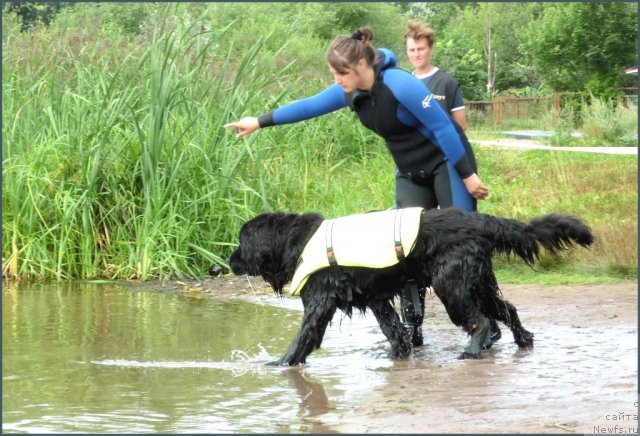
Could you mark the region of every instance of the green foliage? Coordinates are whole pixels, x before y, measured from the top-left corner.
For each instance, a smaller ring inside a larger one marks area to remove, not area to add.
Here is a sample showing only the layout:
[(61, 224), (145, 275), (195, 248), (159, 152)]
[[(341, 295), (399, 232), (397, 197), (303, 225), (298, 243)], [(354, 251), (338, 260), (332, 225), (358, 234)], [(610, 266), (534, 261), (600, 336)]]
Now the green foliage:
[(572, 136), (575, 130), (578, 114), (572, 105), (565, 105), (559, 111), (553, 110), (545, 117), (544, 124), (548, 130), (552, 127), (553, 135), (548, 142), (550, 145), (557, 146), (565, 146), (575, 144), (576, 140)]
[(552, 87), (559, 90), (580, 91), (586, 88), (598, 97), (607, 97), (616, 92), (621, 85), (624, 68), (636, 63), (637, 45), (637, 7), (632, 3), (568, 3), (549, 3), (544, 5), (544, 12), (541, 20), (532, 22), (529, 27), (531, 38), (527, 46), (527, 50), (544, 80)]
[[(125, 42), (106, 53), (84, 53), (91, 58), (99, 54), (104, 62), (86, 63), (73, 59), (76, 53), (64, 52), (27, 60), (28, 65), (16, 65), (22, 46), (17, 44), (4, 54), (3, 67), (8, 85), (3, 87), (3, 100), (11, 103), (3, 113), (5, 124), (3, 148), (3, 254), (5, 273), (20, 277), (110, 277), (145, 278), (201, 272), (202, 263), (193, 264), (193, 256), (205, 256), (210, 263), (221, 259), (211, 247), (226, 245), (238, 231), (228, 221), (230, 215), (242, 221), (249, 213), (241, 196), (238, 203), (228, 193), (245, 187), (236, 176), (251, 150), (242, 144), (228, 144), (220, 128), (232, 115), (258, 110), (254, 103), (265, 100), (261, 93), (273, 83), (277, 70), (262, 71), (257, 66), (278, 54), (265, 49), (262, 39), (255, 40), (252, 49), (237, 57), (235, 52), (219, 53), (212, 49), (226, 29), (198, 32), (190, 22), (172, 20), (176, 8), (169, 8), (158, 23), (147, 47), (137, 53)], [(65, 32), (55, 35), (61, 45), (78, 36)], [(211, 77), (210, 66), (216, 65), (216, 75)]]
[[(115, 5), (86, 3), (67, 8), (47, 27), (39, 27), (25, 35), (16, 16), (3, 17), (3, 275), (25, 279), (106, 278), (145, 278), (201, 275), (212, 264), (228, 257), (243, 221), (264, 210), (319, 211), (330, 217), (393, 206), (394, 165), (382, 140), (360, 125), (351, 111), (342, 111), (299, 124), (266, 129), (239, 141), (222, 125), (243, 116), (263, 113), (284, 102), (314, 94), (331, 81), (323, 54), (332, 37), (369, 23), (375, 29), (379, 46), (401, 39), (403, 21), (388, 4), (267, 4), (195, 3), (134, 5), (117, 20)], [(603, 258), (574, 258), (553, 268), (570, 268), (576, 263), (600, 265), (598, 271), (633, 271), (637, 256), (627, 240), (637, 224), (637, 164), (630, 158), (564, 161), (561, 157), (477, 150), (483, 179), (492, 189), (492, 197), (481, 205), (482, 211), (523, 218), (553, 210), (577, 213), (592, 223), (604, 241), (593, 251)], [(478, 70), (482, 58), (480, 46), (457, 44), (455, 37), (450, 45), (440, 40), (440, 51), (465, 74)], [(476, 7), (446, 7), (470, 20)]]
[(106, 23), (113, 23), (116, 29), (127, 35), (135, 35), (140, 33), (141, 29), (149, 15), (149, 6), (144, 3), (133, 3), (129, 4), (125, 7), (120, 3), (115, 3), (105, 2), (98, 5), (104, 12)]
[(619, 85), (618, 79), (620, 75), (620, 73), (614, 70), (605, 72), (596, 72), (592, 73), (584, 86), (585, 90), (591, 94), (600, 98), (609, 100), (617, 97), (621, 97), (623, 93)]
[(487, 73), (486, 62), (483, 52), (483, 29), (477, 25), (477, 7), (458, 8), (448, 7), (447, 11), (452, 14), (446, 29), (434, 28), (436, 36), (432, 58), (432, 62), (456, 78), (460, 83), (464, 94), (464, 98), (468, 100), (484, 100), (486, 96)]
[(590, 104), (582, 106), (581, 116), (583, 125), (582, 129), (588, 140), (594, 141), (598, 144), (624, 146), (638, 146), (638, 138), (637, 134), (638, 130), (638, 110), (637, 105), (631, 104), (626, 104), (613, 100), (604, 100), (596, 98), (592, 98)]
[(484, 100), (486, 97), (486, 83), (487, 77), (484, 59), (480, 51), (474, 48), (466, 48), (450, 39), (444, 42), (440, 42), (436, 51), (438, 53), (437, 60), (437, 64), (459, 81), (463, 90), (465, 100)]
[(528, 3), (510, 2), (505, 4), (489, 3), (480, 5), (485, 15), (490, 14), (491, 18), (493, 43), (494, 49), (497, 53), (496, 86), (497, 92), (511, 88), (518, 88), (530, 86), (539, 87), (539, 77), (531, 62), (530, 56), (522, 50), (523, 44), (531, 37), (527, 30), (528, 24), (535, 20), (540, 15), (542, 6), (540, 3)]
[[(475, 147), (476, 153), (483, 182), (490, 188), (491, 194), (488, 200), (480, 204), (480, 211), (525, 220), (533, 216), (553, 212), (567, 213), (579, 216), (590, 225), (596, 237), (596, 245), (589, 250), (577, 250), (562, 255), (558, 262), (550, 258), (544, 259), (535, 269), (541, 272), (564, 273), (574, 274), (581, 270), (587, 276), (605, 276), (631, 280), (637, 277), (637, 160), (635, 156), (622, 156), (567, 152), (532, 151), (516, 152)], [(508, 264), (501, 260), (501, 265), (505, 268)]]
[(403, 23), (399, 20), (397, 11), (392, 4), (386, 3), (361, 3), (340, 2), (336, 3), (327, 3), (325, 7), (332, 11), (337, 20), (330, 40), (336, 36), (336, 30), (340, 30), (340, 33), (350, 34), (358, 28), (367, 25), (373, 28), (375, 36), (375, 45), (383, 47), (387, 47), (397, 52), (403, 48)]
[[(623, 74), (623, 69), (636, 63), (637, 51), (637, 9), (634, 3), (551, 2), (457, 3), (421, 3), (399, 8), (406, 17), (424, 20), (436, 30), (437, 37), (433, 62), (458, 78), (468, 99), (486, 100), (487, 68), (487, 48), (490, 41), (492, 50), (496, 53), (495, 88), (498, 92), (519, 87), (550, 88), (554, 91), (589, 91), (602, 98), (618, 93), (621, 86), (633, 86)], [(461, 65), (472, 52), (482, 56), (480, 63), (473, 62), (468, 69)]]
[(27, 31), (39, 25), (49, 25), (61, 9), (74, 4), (70, 2), (58, 2), (54, 3), (46, 2), (5, 2), (3, 8), (3, 13), (8, 14), (14, 14), (20, 19), (21, 25), (21, 31)]
[(487, 78), (487, 55), (486, 51), (490, 35), (492, 50), (497, 53), (497, 61), (495, 87), (498, 91), (514, 87), (539, 86), (539, 79), (526, 54), (520, 49), (529, 36), (525, 30), (534, 17), (538, 15), (539, 4), (507, 3), (496, 4), (492, 3), (435, 3), (429, 5), (425, 11), (418, 8), (409, 8), (407, 15), (424, 20), (432, 25), (436, 32), (437, 37), (433, 57), (434, 63), (456, 77), (462, 85), (466, 100), (483, 100), (489, 97), (486, 90)]
[(436, 32), (436, 36), (439, 38), (447, 28), (449, 24), (453, 22), (459, 14), (466, 10), (476, 7), (476, 3), (466, 2), (410, 2), (406, 3), (400, 3), (399, 10), (406, 16), (429, 23)]

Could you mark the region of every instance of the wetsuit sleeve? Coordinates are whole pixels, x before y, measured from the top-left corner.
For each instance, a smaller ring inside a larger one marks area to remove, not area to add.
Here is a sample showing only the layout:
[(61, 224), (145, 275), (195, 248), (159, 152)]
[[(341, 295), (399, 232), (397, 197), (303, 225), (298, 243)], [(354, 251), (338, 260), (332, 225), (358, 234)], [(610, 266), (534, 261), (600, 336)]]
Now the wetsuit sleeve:
[(292, 123), (305, 120), (326, 114), (338, 110), (347, 106), (344, 90), (339, 85), (335, 84), (315, 95), (307, 98), (294, 101), (273, 111), (259, 116), (258, 121), (261, 128), (276, 125)]
[(421, 125), (417, 128), (440, 148), (462, 178), (464, 179), (475, 173), (459, 136), (449, 117), (437, 102), (427, 87), (418, 79), (407, 72), (400, 69), (391, 69), (384, 72), (384, 82), (392, 92), (400, 104), (418, 119)]

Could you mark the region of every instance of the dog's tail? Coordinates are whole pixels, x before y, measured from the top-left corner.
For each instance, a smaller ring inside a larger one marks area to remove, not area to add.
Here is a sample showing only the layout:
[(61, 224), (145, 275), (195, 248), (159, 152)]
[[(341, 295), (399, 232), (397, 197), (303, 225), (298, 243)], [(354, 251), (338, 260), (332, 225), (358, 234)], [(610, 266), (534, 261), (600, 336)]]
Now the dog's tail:
[(532, 219), (528, 224), (513, 219), (495, 218), (497, 226), (486, 224), (493, 228), (492, 232), (495, 243), (494, 250), (500, 253), (507, 254), (514, 253), (523, 259), (528, 265), (532, 265), (539, 256), (539, 244), (553, 254), (572, 247), (576, 244), (585, 247), (590, 246), (595, 240), (589, 227), (575, 216), (556, 214), (549, 214)]

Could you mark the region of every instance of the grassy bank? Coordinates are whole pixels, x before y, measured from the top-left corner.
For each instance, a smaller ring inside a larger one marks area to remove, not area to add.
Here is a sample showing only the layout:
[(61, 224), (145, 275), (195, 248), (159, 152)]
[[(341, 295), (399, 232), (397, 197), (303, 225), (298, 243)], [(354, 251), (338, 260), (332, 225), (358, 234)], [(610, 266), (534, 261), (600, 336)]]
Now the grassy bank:
[[(279, 104), (320, 90), (330, 77), (299, 59), (321, 58), (325, 45), (313, 41), (285, 51), (273, 25), (264, 24), (258, 37), (246, 45), (242, 31), (220, 24), (203, 29), (183, 16), (159, 12), (155, 26), (143, 29), (134, 39), (92, 22), (95, 16), (74, 15), (72, 21), (22, 34), (17, 23), (3, 23), (3, 277), (20, 279), (144, 279), (202, 275), (210, 264), (228, 257), (243, 221), (264, 210), (319, 211), (330, 217), (393, 206), (393, 164), (381, 140), (360, 126), (351, 112), (344, 111), (301, 124), (265, 129), (239, 142), (221, 125), (245, 115), (261, 113)], [(483, 181), (492, 189), (491, 198), (481, 204), (481, 211), (523, 219), (551, 211), (578, 214), (592, 226), (599, 241), (592, 250), (578, 250), (558, 259), (542, 259), (540, 271), (569, 272), (586, 280), (635, 278), (637, 260), (637, 166), (636, 157), (503, 151), (476, 148)], [(498, 262), (500, 271), (521, 271), (505, 261)]]
[[(537, 150), (523, 152), (476, 148), (479, 152), (483, 178), (492, 188), (492, 197), (481, 205), (481, 211), (525, 220), (535, 215), (553, 212), (569, 213), (582, 217), (592, 228), (596, 237), (596, 244), (591, 250), (577, 250), (555, 258), (544, 256), (538, 264), (537, 270), (565, 276), (564, 280), (574, 282), (588, 282), (597, 277), (604, 276), (614, 279), (634, 279), (637, 273), (637, 157), (580, 153), (553, 152)], [(502, 261), (498, 265), (504, 269), (509, 265)]]

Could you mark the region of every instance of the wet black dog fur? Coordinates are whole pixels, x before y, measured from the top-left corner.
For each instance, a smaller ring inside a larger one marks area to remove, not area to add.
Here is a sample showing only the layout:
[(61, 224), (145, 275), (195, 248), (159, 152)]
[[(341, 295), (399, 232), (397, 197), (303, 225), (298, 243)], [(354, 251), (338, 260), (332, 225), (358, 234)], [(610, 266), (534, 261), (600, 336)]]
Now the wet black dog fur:
[[(421, 287), (431, 287), (444, 305), (452, 322), (466, 331), (471, 338), (459, 358), (480, 358), (481, 352), (491, 341), (491, 325), (497, 320), (509, 327), (519, 347), (532, 347), (534, 335), (522, 326), (516, 308), (502, 297), (492, 267), (492, 252), (518, 256), (531, 266), (537, 258), (542, 247), (553, 254), (577, 244), (586, 247), (592, 244), (594, 239), (589, 227), (575, 217), (569, 215), (551, 214), (534, 218), (527, 224), (516, 220), (447, 208), (423, 212), (415, 248), (407, 257), (408, 270)], [(390, 355), (393, 359), (405, 357), (411, 353), (411, 342), (393, 305), (394, 298), (400, 294), (408, 278), (404, 268), (395, 266), (379, 269), (356, 267), (332, 266), (312, 273), (300, 293), (304, 308), (304, 315), (301, 327), (285, 354), (272, 365), (292, 365), (304, 364), (308, 355), (321, 346), (325, 331), (337, 308), (351, 316), (353, 309), (364, 311), (370, 309), (391, 346)], [(281, 296), (284, 287), (292, 278), (305, 245), (324, 219), (322, 215), (315, 213), (298, 214), (278, 212), (262, 214), (244, 224), (239, 234), (239, 245), (229, 259), (230, 268), (235, 275), (260, 276)]]

